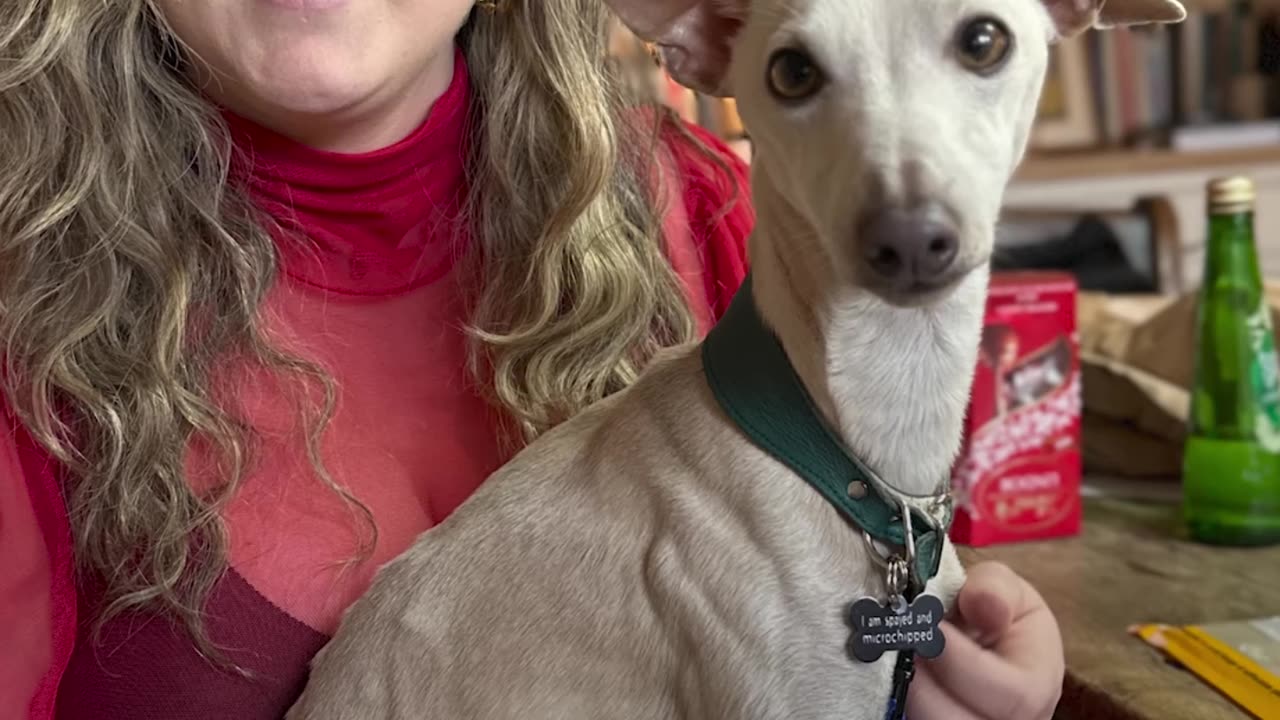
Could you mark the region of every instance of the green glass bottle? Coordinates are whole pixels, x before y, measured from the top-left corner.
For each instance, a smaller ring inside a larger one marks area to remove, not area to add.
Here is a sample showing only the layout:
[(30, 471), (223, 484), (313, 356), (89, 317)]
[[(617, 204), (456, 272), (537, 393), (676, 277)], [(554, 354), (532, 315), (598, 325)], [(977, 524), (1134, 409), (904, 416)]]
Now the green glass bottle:
[(1184, 514), (1192, 537), (1202, 542), (1227, 545), (1261, 545), (1280, 542), (1280, 374), (1269, 308), (1263, 290), (1253, 230), (1255, 191), (1249, 178), (1234, 177), (1211, 180), (1207, 185), (1208, 243), (1198, 307), (1195, 374), (1191, 400), (1190, 425), (1183, 461)]

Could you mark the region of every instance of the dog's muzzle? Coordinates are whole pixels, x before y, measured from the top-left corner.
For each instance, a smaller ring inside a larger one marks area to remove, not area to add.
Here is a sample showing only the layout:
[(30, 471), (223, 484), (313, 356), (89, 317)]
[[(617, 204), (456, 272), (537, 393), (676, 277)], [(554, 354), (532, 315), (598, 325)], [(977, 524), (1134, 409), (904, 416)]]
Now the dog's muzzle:
[(953, 284), (962, 274), (958, 267), (960, 236), (948, 213), (938, 205), (922, 205), (911, 209), (890, 206), (875, 210), (865, 217), (860, 228), (860, 252), (865, 274), (875, 289), (904, 300), (914, 296), (931, 294)]

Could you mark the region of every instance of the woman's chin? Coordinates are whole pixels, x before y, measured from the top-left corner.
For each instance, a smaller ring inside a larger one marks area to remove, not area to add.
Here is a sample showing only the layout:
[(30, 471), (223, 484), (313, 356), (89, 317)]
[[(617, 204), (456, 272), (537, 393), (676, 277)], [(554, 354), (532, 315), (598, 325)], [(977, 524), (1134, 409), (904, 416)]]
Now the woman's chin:
[(379, 84), (368, 82), (375, 74), (324, 73), (320, 74), (284, 73), (256, 78), (252, 85), (231, 96), (217, 98), (225, 107), (254, 122), (301, 143), (320, 150), (347, 153), (364, 152), (391, 145), (406, 136), (421, 123), (433, 102), (447, 87), (451, 73), (450, 67), (420, 73), (411, 84), (388, 82)]
[(336, 10), (348, 4), (350, 0), (258, 0), (265, 5), (282, 10), (288, 10), (311, 13)]
[(373, 103), (378, 94), (378, 88), (357, 82), (339, 83), (332, 77), (314, 78), (301, 77), (291, 80), (284, 78), (282, 82), (261, 84), (253, 88), (252, 104), (263, 114), (268, 116), (335, 117), (364, 114), (363, 108)]

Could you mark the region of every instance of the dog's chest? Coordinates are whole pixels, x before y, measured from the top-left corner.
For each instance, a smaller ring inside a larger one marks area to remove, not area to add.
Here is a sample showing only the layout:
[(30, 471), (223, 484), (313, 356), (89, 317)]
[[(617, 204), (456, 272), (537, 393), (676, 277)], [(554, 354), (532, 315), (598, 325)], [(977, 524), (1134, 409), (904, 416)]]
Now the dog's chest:
[[(853, 719), (882, 720), (890, 692), (894, 653), (870, 664), (851, 658), (848, 607), (860, 597), (885, 598), (884, 568), (872, 559), (860, 531), (850, 525), (810, 487), (771, 457), (728, 428), (700, 437), (681, 436), (671, 456), (698, 456), (703, 460), (682, 483), (694, 495), (674, 502), (665, 512), (667, 530), (657, 546), (658, 568), (663, 574), (656, 585), (668, 594), (670, 612), (662, 620), (669, 631), (694, 637), (697, 657), (693, 668), (711, 697), (734, 711), (695, 717)], [(950, 606), (963, 575), (951, 549), (947, 547), (939, 575), (927, 588)]]
[(892, 308), (867, 300), (854, 303), (845, 316), (832, 319), (824, 371), (841, 435), (849, 441), (851, 448), (889, 483), (910, 494), (932, 493), (939, 479), (948, 477), (957, 450), (977, 352), (976, 338), (981, 322), (982, 297), (985, 292), (985, 273), (973, 273), (941, 307), (930, 311)]
[[(823, 720), (838, 718), (853, 720), (883, 720), (894, 686), (895, 653), (888, 653), (868, 664), (854, 659), (850, 643), (855, 641), (848, 610), (857, 599), (869, 597), (879, 601), (885, 597), (879, 569), (863, 561), (865, 573), (833, 571), (825, 562), (792, 562), (793, 584), (781, 590), (780, 597), (790, 598), (780, 606), (763, 601), (745, 611), (760, 620), (756, 629), (723, 638), (722, 656), (731, 658), (725, 669), (726, 681), (737, 685), (722, 696), (740, 704), (736, 712), (723, 717), (770, 719)], [(940, 597), (949, 610), (963, 581), (963, 572), (949, 548), (939, 574), (927, 587), (927, 591)], [(717, 641), (709, 640), (705, 647), (716, 647)]]

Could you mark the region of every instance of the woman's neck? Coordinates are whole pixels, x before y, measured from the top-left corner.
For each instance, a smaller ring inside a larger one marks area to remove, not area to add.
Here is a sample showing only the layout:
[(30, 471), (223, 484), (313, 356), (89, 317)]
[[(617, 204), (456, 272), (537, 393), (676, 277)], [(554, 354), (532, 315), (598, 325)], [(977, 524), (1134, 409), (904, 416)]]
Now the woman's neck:
[(296, 280), (321, 289), (356, 295), (382, 295), (403, 292), (441, 278), (466, 249), (467, 235), (462, 210), (466, 194), (464, 159), (467, 153), (470, 88), (465, 59), (456, 49), (444, 91), (417, 109), (418, 124), (392, 143), (366, 153), (338, 153), (316, 149), (264, 125), (226, 110), (223, 114), (236, 148), (231, 172), (273, 222), (284, 271)]

